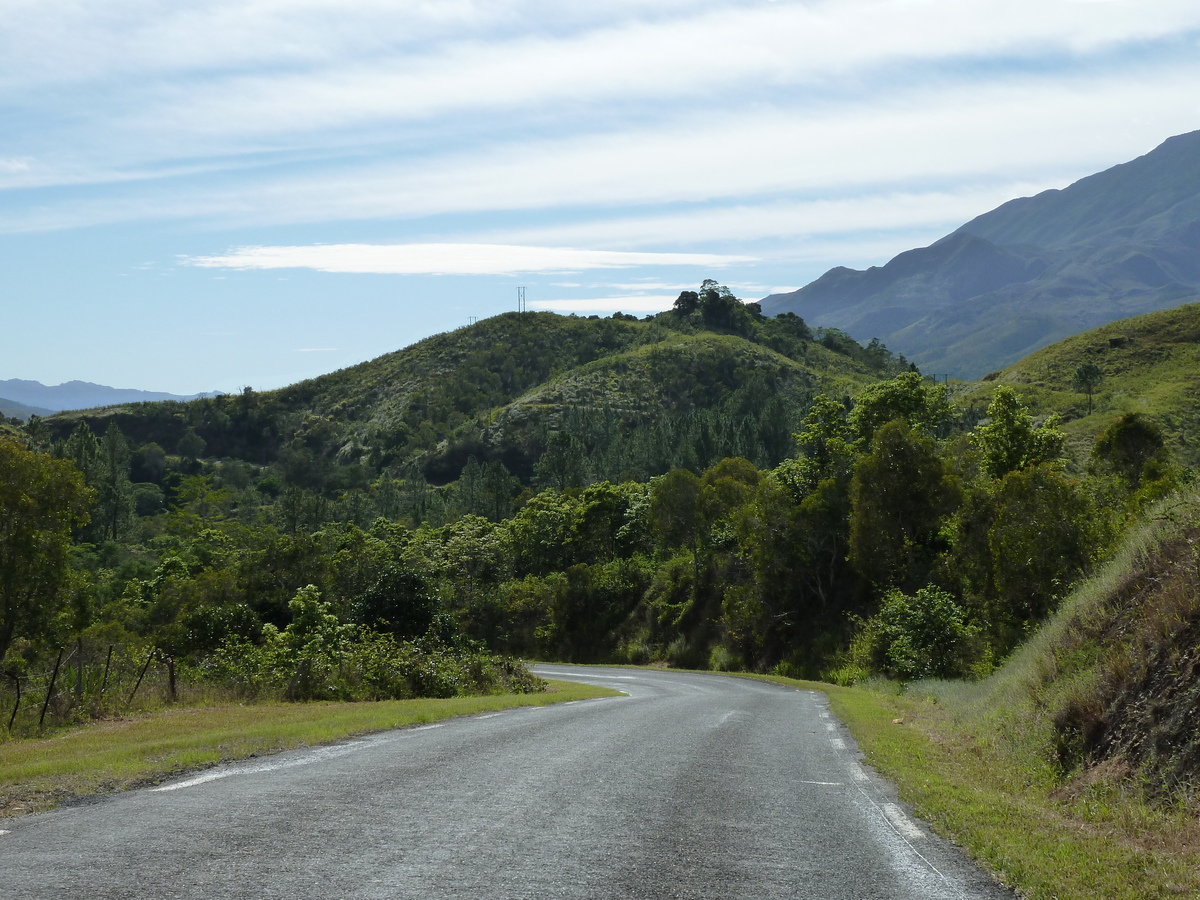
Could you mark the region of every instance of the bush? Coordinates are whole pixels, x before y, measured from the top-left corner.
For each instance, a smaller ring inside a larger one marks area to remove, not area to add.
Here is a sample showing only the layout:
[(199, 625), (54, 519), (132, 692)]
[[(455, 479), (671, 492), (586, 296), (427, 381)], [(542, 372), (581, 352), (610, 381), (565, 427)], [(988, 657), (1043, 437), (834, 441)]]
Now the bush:
[(910, 597), (897, 590), (891, 590), (884, 596), (879, 612), (865, 622), (859, 621), (859, 630), (852, 643), (848, 665), (841, 667), (849, 672), (859, 668), (907, 680), (931, 677), (954, 677), (968, 675), (982, 655), (982, 648), (978, 640), (979, 627), (967, 621), (967, 614), (948, 593), (934, 586), (926, 586)]
[(240, 638), (225, 642), (196, 667), (200, 679), (223, 685), (242, 696), (280, 695), (295, 700), (373, 700), (455, 696), (508, 692), (526, 693), (541, 690), (545, 684), (515, 660), (494, 656), (466, 643), (454, 644), (431, 633), (416, 641), (405, 641), (367, 627), (340, 623), (312, 585), (298, 591), (291, 603), (294, 619), (283, 633), (267, 625), (262, 644), (257, 645)]

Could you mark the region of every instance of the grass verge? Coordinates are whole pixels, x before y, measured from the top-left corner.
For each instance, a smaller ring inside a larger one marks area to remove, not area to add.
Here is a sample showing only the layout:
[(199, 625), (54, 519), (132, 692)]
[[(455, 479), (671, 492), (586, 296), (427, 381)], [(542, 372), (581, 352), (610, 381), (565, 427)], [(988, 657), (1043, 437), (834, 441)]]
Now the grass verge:
[(178, 708), (152, 714), (105, 721), (64, 730), (47, 738), (0, 741), (0, 817), (11, 817), (49, 808), (73, 799), (124, 790), (157, 782), (170, 776), (231, 761), (339, 740), (353, 736), (484, 712), (619, 695), (616, 691), (581, 683), (552, 681), (545, 693), (348, 703), (277, 703)]
[(1033, 900), (1125, 900), (1200, 896), (1200, 825), (1194, 811), (1155, 808), (1114, 780), (1058, 785), (1037, 761), (1013, 756), (1006, 745), (973, 730), (970, 718), (936, 695), (866, 687), (846, 688), (782, 678), (770, 679), (827, 694), (833, 712), (846, 723), (872, 766), (895, 783), (902, 798), (940, 834), (960, 845), (1000, 879)]

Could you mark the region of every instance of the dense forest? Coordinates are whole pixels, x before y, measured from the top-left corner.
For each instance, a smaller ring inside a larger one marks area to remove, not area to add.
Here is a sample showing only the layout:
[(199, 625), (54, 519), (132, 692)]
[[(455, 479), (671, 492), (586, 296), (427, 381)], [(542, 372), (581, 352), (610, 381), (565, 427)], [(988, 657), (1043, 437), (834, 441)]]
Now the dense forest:
[(874, 341), (863, 347), (838, 330), (814, 331), (793, 314), (768, 319), (711, 281), (658, 316), (594, 318), (509, 313), (403, 351), (283, 390), (32, 418), (17, 438), (1, 438), (0, 650), (14, 722), (44, 717), (61, 666), (67, 688), (54, 695), (53, 714), (66, 719), (106, 709), (109, 680), (135, 695), (148, 670), (160, 675), (170, 698), (197, 685), (246, 697), (367, 698), (532, 688), (534, 681), (513, 658), (624, 662), (816, 676), (846, 682), (874, 671), (901, 678), (985, 674), (1043, 619), (1140, 509), (1191, 476), (1173, 462), (1161, 430), (1133, 412), (1113, 419), (1084, 454), (1069, 452), (1055, 416), (1035, 420), (1014, 388), (994, 383), (986, 405), (956, 406), (949, 391)]

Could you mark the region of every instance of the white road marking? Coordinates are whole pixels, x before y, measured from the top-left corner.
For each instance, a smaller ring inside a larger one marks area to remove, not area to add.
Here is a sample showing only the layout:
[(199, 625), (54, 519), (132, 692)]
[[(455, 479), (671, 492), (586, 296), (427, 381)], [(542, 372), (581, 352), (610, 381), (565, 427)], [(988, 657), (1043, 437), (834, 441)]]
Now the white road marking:
[(358, 741), (348, 744), (314, 749), (303, 756), (284, 759), (273, 759), (263, 762), (210, 771), (182, 781), (151, 788), (150, 792), (168, 792), (196, 786), (231, 776), (276, 771), (306, 765), (352, 753), (366, 745), (370, 741)]
[(230, 770), (232, 771), (211, 772), (204, 775), (194, 777), (181, 782), (156, 787), (149, 789), (153, 792), (163, 792), (172, 791), (195, 786), (227, 777), (237, 774), (243, 774), (243, 772)]
[(477, 716), (476, 718), (481, 719), (488, 719), (496, 717), (500, 715), (499, 713), (493, 713), (491, 714), (485, 714)]
[(869, 777), (861, 767), (855, 766), (851, 773), (852, 778), (856, 781), (862, 783), (869, 781)]
[(802, 784), (821, 786), (844, 786), (842, 782), (805, 781), (801, 781)]
[(882, 805), (883, 813), (896, 830), (908, 839), (925, 839), (925, 834), (896, 804), (886, 803)]
[(836, 749), (841, 750), (845, 750), (846, 746), (844, 740), (840, 738), (831, 738), (830, 741), (831, 745)]
[(3, 835), (11, 833), (9, 830), (0, 830), (0, 835)]
[(837, 730), (837, 724), (832, 722), (828, 722), (830, 723), (826, 723), (826, 730), (832, 732)]
[(445, 727), (445, 723), (428, 723), (409, 729), (412, 731), (420, 731), (433, 729), (443, 727)]

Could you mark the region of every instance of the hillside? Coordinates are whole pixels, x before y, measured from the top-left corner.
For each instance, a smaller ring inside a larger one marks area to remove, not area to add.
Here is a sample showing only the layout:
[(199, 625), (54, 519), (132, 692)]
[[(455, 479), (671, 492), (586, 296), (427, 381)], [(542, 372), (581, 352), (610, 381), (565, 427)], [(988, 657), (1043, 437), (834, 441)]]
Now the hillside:
[[(114, 420), (134, 445), (156, 442), (168, 453), (181, 452), (182, 441), (199, 437), (201, 455), (283, 466), (291, 483), (322, 487), (331, 467), (376, 472), (389, 467), (418, 465), (434, 484), (454, 480), (471, 455), (483, 462), (496, 459), (524, 481), (529, 479), (550, 435), (571, 415), (573, 428), (595, 454), (598, 441), (610, 446), (637, 432), (671, 432), (699, 426), (697, 417), (742, 416), (730, 429), (741, 427), (748, 415), (757, 421), (772, 400), (785, 420), (775, 426), (789, 436), (799, 409), (814, 391), (849, 394), (881, 377), (891, 355), (867, 357), (861, 347), (812, 340), (802, 321), (746, 318), (740, 333), (704, 329), (699, 317), (666, 313), (645, 322), (626, 317), (592, 319), (543, 313), (509, 313), (424, 340), (397, 352), (276, 391), (252, 392), (181, 403), (130, 404), (55, 416), (45, 421), (54, 436), (64, 438), (82, 418), (99, 434)], [(781, 458), (784, 448), (775, 448), (766, 457)]]
[(914, 360), (923, 370), (972, 379), (1009, 364), (1052, 342), (1118, 319), (1173, 307), (1200, 297), (1200, 131), (1171, 138), (1149, 154), (1076, 182), (1065, 189), (1014, 200), (967, 223), (930, 246), (901, 253), (885, 265), (861, 271), (838, 267), (797, 291), (765, 297), (761, 304), (767, 315), (791, 310), (815, 325), (842, 328), (861, 340), (876, 336)]
[[(1078, 458), (1086, 458), (1096, 435), (1125, 412), (1142, 413), (1159, 425), (1182, 463), (1198, 468), (1200, 462), (1200, 304), (1193, 304), (1118, 321), (1066, 339), (1038, 351), (1000, 372), (990, 373), (983, 382), (961, 387), (958, 402), (983, 408), (995, 385), (1011, 384), (1036, 414), (1059, 413)], [(1087, 397), (1072, 387), (1072, 377), (1081, 364), (1095, 364), (1104, 375), (1093, 396), (1093, 411), (1089, 415)]]
[(1126, 540), (1110, 562), (1073, 592), (1060, 609), (1004, 666), (980, 684), (949, 689), (949, 698), (962, 706), (978, 732), (1058, 784), (1066, 796), (1119, 785), (1167, 804), (1195, 802), (1195, 787), (1200, 781), (1200, 723), (1194, 714), (1200, 695), (1200, 604), (1195, 587), (1196, 543), (1200, 536), (1200, 495), (1189, 490), (1164, 501)]
[(53, 410), (41, 407), (30, 406), (19, 402), (4, 398), (0, 398), (0, 416), (27, 421), (31, 415), (47, 416), (52, 414)]

